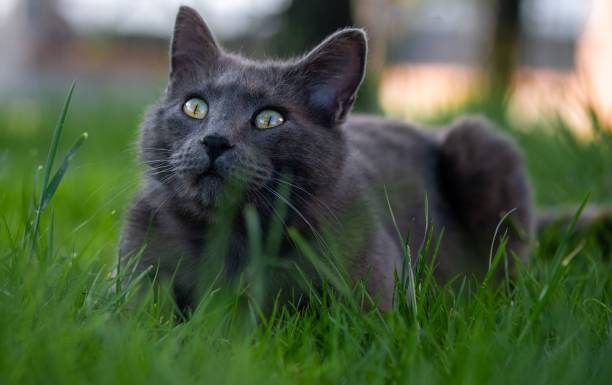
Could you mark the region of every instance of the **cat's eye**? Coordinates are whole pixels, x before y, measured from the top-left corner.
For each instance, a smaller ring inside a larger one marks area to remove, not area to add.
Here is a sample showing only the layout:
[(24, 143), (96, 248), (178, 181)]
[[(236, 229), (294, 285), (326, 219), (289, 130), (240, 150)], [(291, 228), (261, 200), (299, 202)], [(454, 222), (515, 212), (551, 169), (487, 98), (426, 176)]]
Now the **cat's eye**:
[(267, 129), (277, 127), (281, 125), (285, 122), (285, 118), (278, 111), (267, 109), (259, 112), (255, 117), (254, 122), (255, 126), (261, 129)]
[(184, 103), (183, 108), (183, 112), (188, 116), (195, 119), (204, 119), (208, 111), (208, 104), (204, 100), (197, 98), (191, 98)]

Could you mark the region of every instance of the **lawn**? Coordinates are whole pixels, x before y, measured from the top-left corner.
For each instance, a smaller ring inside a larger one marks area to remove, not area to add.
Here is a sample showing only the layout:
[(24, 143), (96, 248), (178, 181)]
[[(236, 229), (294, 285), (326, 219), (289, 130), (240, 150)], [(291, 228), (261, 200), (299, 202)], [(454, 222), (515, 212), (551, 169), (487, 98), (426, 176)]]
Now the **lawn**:
[[(62, 107), (62, 98), (3, 104), (0, 108), (0, 384), (376, 384), (400, 383), (423, 384), (609, 384), (612, 378), (612, 256), (607, 243), (612, 237), (576, 236), (562, 232), (549, 233), (536, 243), (529, 265), (520, 267), (514, 279), (489, 286), (473, 278), (459, 279), (452, 288), (436, 284), (427, 270), (417, 272), (414, 296), (386, 314), (361, 309), (354, 300), (361, 292), (358, 286), (345, 296), (328, 291), (309, 307), (298, 312), (285, 309), (261, 316), (245, 297), (222, 291), (210, 292), (188, 320), (180, 320), (170, 308), (163, 288), (137, 304), (127, 298), (133, 288), (117, 291), (112, 273), (122, 218), (139, 182), (136, 155), (137, 127), (146, 104), (154, 100), (103, 96), (94, 101), (81, 99), (77, 88), (64, 125), (54, 170), (58, 167), (65, 153), (86, 131), (89, 137), (75, 155), (54, 197), (42, 213), (40, 228), (34, 237), (35, 206), (39, 201), (46, 159), (56, 121)], [(539, 206), (567, 206), (576, 209), (588, 194), (589, 203), (612, 203), (612, 137), (594, 125), (594, 140), (578, 139), (560, 122), (518, 128), (494, 110), (476, 104), (429, 119), (430, 123), (443, 123), (464, 112), (482, 111), (515, 137), (523, 149)]]

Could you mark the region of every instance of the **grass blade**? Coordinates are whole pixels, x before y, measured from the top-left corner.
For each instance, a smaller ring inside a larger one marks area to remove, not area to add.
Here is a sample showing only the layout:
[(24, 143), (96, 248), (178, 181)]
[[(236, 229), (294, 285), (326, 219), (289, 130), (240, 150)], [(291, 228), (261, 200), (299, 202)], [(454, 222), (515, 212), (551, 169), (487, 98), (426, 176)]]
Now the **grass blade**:
[(66, 155), (63, 160), (60, 166), (49, 183), (44, 190), (43, 199), (40, 205), (40, 209), (41, 211), (45, 209), (58, 188), (60, 183), (68, 168), (70, 162), (78, 150), (82, 145), (87, 138), (88, 137), (87, 133), (83, 133), (79, 139), (75, 142)]
[(44, 209), (43, 205), (46, 199), (47, 188), (53, 165), (56, 155), (68, 110), (72, 97), (76, 83), (73, 81), (68, 93), (52, 135), (52, 139), (51, 143), (45, 164), (43, 168), (43, 178), (40, 199), (37, 207), (35, 211), (35, 215), (33, 227), (31, 234), (31, 240), (29, 258), (31, 258), (35, 249), (40, 223), (41, 216)]
[(531, 311), (528, 319), (518, 338), (519, 342), (522, 341), (533, 324), (543, 311), (544, 307), (561, 282), (562, 279), (569, 267), (569, 263), (580, 250), (571, 253), (563, 259), (571, 237), (574, 232), (581, 214), (590, 198), (590, 193), (583, 200), (574, 217), (567, 229), (559, 245), (554, 259), (555, 263), (554, 271), (549, 282), (545, 284), (538, 297), (538, 299)]

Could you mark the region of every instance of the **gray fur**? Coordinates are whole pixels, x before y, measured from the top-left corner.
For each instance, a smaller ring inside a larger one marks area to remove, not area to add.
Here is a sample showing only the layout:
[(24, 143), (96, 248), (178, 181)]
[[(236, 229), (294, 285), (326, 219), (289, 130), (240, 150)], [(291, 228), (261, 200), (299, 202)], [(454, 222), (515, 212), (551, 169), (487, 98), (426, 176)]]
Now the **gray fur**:
[[(366, 39), (362, 29), (345, 29), (332, 35), (302, 59), (287, 61), (256, 62), (223, 52), (198, 14), (190, 8), (180, 7), (173, 41), (170, 82), (162, 100), (150, 109), (142, 126), (141, 158), (148, 166), (144, 186), (126, 219), (121, 248), (123, 261), (144, 247), (139, 269), (157, 265), (162, 276), (171, 277), (181, 260), (174, 283), (180, 305), (192, 304), (192, 293), (200, 283), (198, 271), (207, 258), (206, 251), (208, 232), (216, 223), (214, 212), (226, 194), (228, 180), (248, 181), (248, 189), (237, 205), (252, 204), (259, 212), (264, 228), (274, 214), (268, 205), (274, 201), (280, 175), (289, 172), (293, 186), (286, 226), (296, 228), (316, 245), (322, 243), (318, 236), (325, 228), (337, 244), (331, 247), (354, 279), (367, 278), (367, 288), (383, 309), (390, 308), (394, 287), (393, 272), (401, 266), (403, 252), (384, 197), (388, 196), (401, 234), (411, 233), (409, 246), (415, 254), (425, 234), (425, 199), (429, 208), (428, 218), (438, 232), (445, 229), (436, 272), (442, 280), (458, 273), (485, 272), (496, 227), (505, 213), (515, 210), (510, 216), (513, 227), (501, 226), (500, 234), (508, 230), (511, 250), (524, 259), (534, 226), (531, 194), (520, 156), (510, 140), (481, 119), (462, 119), (441, 132), (426, 131), (407, 123), (374, 117), (348, 114), (365, 71)], [(227, 278), (237, 275), (248, 262), (247, 237), (240, 219), (233, 226), (224, 265)], [(252, 115), (269, 106), (283, 112), (287, 122), (276, 128), (261, 131), (252, 125)], [(199, 139), (211, 134), (225, 137), (232, 146), (212, 164)], [(191, 96), (203, 97), (211, 107), (204, 121), (185, 117), (180, 107)], [(279, 252), (283, 258), (300, 263), (304, 258), (287, 239)], [(273, 284), (287, 292), (299, 289), (289, 275), (275, 274)], [(201, 176), (211, 166), (219, 176)]]

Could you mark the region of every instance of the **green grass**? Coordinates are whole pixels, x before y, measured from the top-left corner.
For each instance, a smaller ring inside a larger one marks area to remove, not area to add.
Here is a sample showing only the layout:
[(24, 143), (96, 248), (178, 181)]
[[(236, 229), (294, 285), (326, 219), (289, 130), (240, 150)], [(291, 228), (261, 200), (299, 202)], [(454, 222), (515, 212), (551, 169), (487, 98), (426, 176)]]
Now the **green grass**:
[[(530, 264), (519, 269), (516, 279), (497, 285), (485, 285), (470, 277), (453, 289), (435, 284), (426, 267), (415, 272), (414, 296), (388, 314), (362, 310), (355, 298), (363, 293), (358, 286), (342, 296), (327, 291), (317, 304), (300, 312), (281, 310), (257, 320), (257, 313), (229, 290), (210, 293), (187, 322), (178, 322), (162, 289), (138, 305), (128, 299), (134, 289), (116, 291), (112, 273), (122, 216), (138, 183), (134, 146), (142, 105), (112, 97), (94, 105), (80, 101), (77, 91), (73, 99), (52, 169), (46, 160), (61, 105), (57, 101), (6, 105), (0, 111), (0, 384), (121, 384), (377, 384), (400, 383), (427, 384), (548, 384), (569, 383), (608, 384), (612, 375), (612, 256), (592, 236), (563, 238), (552, 234), (536, 245)], [(512, 129), (501, 116), (491, 116), (515, 136), (524, 150), (540, 205), (579, 205), (588, 192), (594, 202), (612, 203), (612, 140), (603, 133), (593, 142), (577, 141), (560, 123), (553, 131), (536, 127), (529, 131)], [(41, 189), (45, 173), (49, 184), (71, 145), (86, 131), (90, 136), (71, 163), (49, 205), (42, 212), (39, 230), (34, 231), (35, 209), (54, 191)], [(251, 224), (257, 223), (251, 214), (246, 214)], [(447, 121), (451, 116), (440, 116), (436, 120)]]

